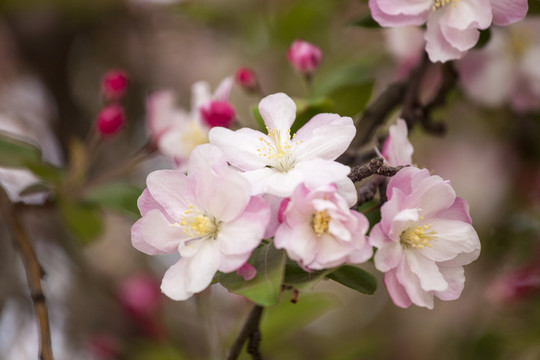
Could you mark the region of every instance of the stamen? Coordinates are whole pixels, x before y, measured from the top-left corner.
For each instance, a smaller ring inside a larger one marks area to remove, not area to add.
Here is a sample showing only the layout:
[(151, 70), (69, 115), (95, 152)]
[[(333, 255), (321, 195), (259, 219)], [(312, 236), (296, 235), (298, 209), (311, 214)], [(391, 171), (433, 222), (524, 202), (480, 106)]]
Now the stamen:
[(445, 7), (447, 5), (451, 4), (451, 6), (455, 8), (460, 0), (434, 0), (433, 6), (432, 7), (433, 11), (437, 10), (437, 9)]
[(318, 237), (322, 236), (324, 234), (329, 232), (329, 223), (331, 219), (331, 217), (325, 212), (327, 211), (319, 211), (313, 215), (312, 222), (312, 226), (315, 232)]
[(218, 228), (215, 219), (212, 219), (205, 214), (201, 214), (200, 210), (196, 210), (192, 204), (190, 204), (187, 210), (184, 211), (185, 216), (182, 216), (177, 223), (179, 226), (183, 227), (183, 232), (189, 236), (189, 237), (198, 239), (209, 236), (212, 238), (216, 237)]
[(400, 237), (400, 243), (404, 249), (411, 248), (422, 249), (427, 246), (431, 248), (432, 246), (431, 240), (432, 241), (437, 239), (436, 235), (436, 231), (433, 230), (428, 232), (431, 227), (430, 223), (429, 225), (418, 226), (409, 228), (402, 233)]
[(291, 140), (290, 128), (285, 131), (274, 129), (271, 130), (267, 128), (270, 141), (265, 138), (261, 137), (258, 138), (262, 144), (261, 148), (257, 148), (258, 155), (264, 158), (268, 161), (270, 167), (282, 172), (285, 172), (291, 169), (295, 164), (295, 160), (293, 154), (293, 146), (294, 146), (300, 143), (290, 141), (294, 139), (294, 135)]

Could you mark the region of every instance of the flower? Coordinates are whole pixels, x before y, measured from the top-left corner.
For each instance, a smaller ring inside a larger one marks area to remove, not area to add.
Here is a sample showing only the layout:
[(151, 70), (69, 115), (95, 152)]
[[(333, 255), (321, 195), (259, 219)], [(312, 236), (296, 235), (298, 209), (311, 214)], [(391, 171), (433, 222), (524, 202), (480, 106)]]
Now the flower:
[(123, 108), (121, 105), (114, 103), (103, 108), (99, 113), (96, 120), (96, 129), (99, 135), (105, 137), (110, 137), (116, 135), (120, 131), (124, 124), (126, 116)]
[[(212, 107), (223, 111), (226, 115), (232, 112), (234, 117), (234, 109), (228, 104), (228, 100), (233, 83), (232, 77), (228, 77), (221, 82), (215, 92), (211, 94), (209, 86), (206, 82), (197, 82), (192, 87), (191, 111), (188, 112), (176, 106), (176, 94), (170, 90), (163, 90), (150, 95), (147, 101), (147, 125), (152, 140), (163, 154), (174, 159), (179, 169), (185, 169), (189, 155), (196, 146), (208, 142), (208, 133), (212, 125), (208, 119), (216, 119), (223, 124), (223, 117), (213, 116), (215, 112), (211, 111)], [(226, 110), (222, 103), (226, 103), (230, 108)], [(207, 117), (203, 116), (203, 107), (207, 113)], [(221, 105), (211, 105), (215, 102), (221, 103)]]
[(333, 160), (346, 150), (355, 134), (356, 130), (350, 117), (342, 117), (336, 114), (317, 114), (291, 137), (290, 129), (296, 116), (296, 106), (293, 100), (284, 93), (277, 93), (263, 98), (259, 104), (259, 111), (267, 127), (268, 135), (256, 130), (245, 128), (235, 131), (218, 127), (212, 129), (209, 134), (210, 142), (223, 150), (226, 160), (234, 166), (243, 171), (243, 175), (251, 182), (253, 195), (266, 193), (282, 197), (289, 197), (300, 183), (305, 183), (308, 188), (314, 188), (319, 186), (342, 181), (350, 173), (350, 168)]
[(117, 69), (115, 70), (111, 70), (104, 75), (102, 80), (101, 87), (101, 91), (104, 98), (108, 100), (116, 100), (121, 99), (124, 95), (128, 85), (129, 80), (126, 74), (123, 70)]
[(394, 125), (390, 126), (388, 136), (384, 142), (381, 155), (389, 165), (394, 166), (410, 165), (412, 162), (412, 155), (414, 150), (412, 145), (408, 139), (408, 131), (406, 122), (402, 119), (398, 119)]
[(540, 23), (538, 19), (529, 18), (506, 28), (495, 28), (491, 30), (490, 40), (486, 46), (481, 49), (471, 51), (462, 59), (458, 63), (458, 70), (460, 74), (460, 83), (471, 98), (487, 106), (499, 106), (508, 101), (515, 110), (523, 111), (537, 110), (540, 106), (540, 71), (538, 65), (540, 61)]
[(206, 288), (211, 282), (216, 271), (229, 272), (235, 271), (244, 265), (253, 251), (260, 243), (270, 216), (269, 208), (262, 199), (250, 195), (249, 183), (236, 171), (229, 168), (220, 150), (212, 145), (206, 144), (198, 147), (193, 151), (188, 163), (188, 176), (177, 170), (161, 170), (153, 172), (147, 177), (147, 186), (137, 202), (143, 217), (132, 226), (132, 244), (136, 249), (151, 255), (179, 252), (181, 259), (166, 272), (161, 285), (161, 290), (169, 297), (176, 300), (184, 300)]
[(277, 249), (285, 249), (290, 258), (297, 261), (306, 270), (318, 270), (336, 267), (346, 263), (360, 263), (369, 259), (374, 254), (365, 236), (370, 224), (364, 215), (354, 210), (350, 210), (346, 200), (338, 193), (337, 186), (330, 184), (311, 191), (303, 184), (297, 187), (289, 200), (284, 201), (285, 208), (280, 217), (282, 221), (275, 233), (274, 242)]
[(477, 43), (479, 36), (479, 29), (486, 29), (493, 23), (497, 25), (506, 25), (521, 20), (527, 13), (528, 5), (526, 0), (368, 0), (372, 16), (381, 26), (390, 27), (409, 25), (421, 25), (427, 22), (427, 27), (424, 37), (426, 41), (426, 50), (432, 62), (443, 62), (460, 58)]
[(294, 41), (291, 45), (288, 50), (287, 55), (288, 60), (295, 69), (301, 73), (307, 74), (312, 73), (317, 69), (322, 59), (322, 51), (316, 46), (308, 42), (299, 39)]
[(459, 297), (463, 289), (465, 280), (463, 266), (473, 261), (479, 256), (480, 246), (478, 235), (472, 226), (466, 201), (458, 197), (449, 183), (438, 176), (430, 176), (427, 169), (422, 170), (412, 167), (401, 169), (390, 181), (387, 190), (388, 201), (381, 207), (381, 221), (372, 228), (369, 237), (370, 243), (378, 249), (374, 258), (376, 268), (385, 273), (384, 282), (394, 303), (404, 308), (414, 304), (432, 309), (434, 296), (444, 300), (453, 300)]
[(253, 70), (247, 67), (239, 67), (235, 73), (235, 83), (248, 92), (255, 92), (259, 91), (259, 86), (256, 74)]

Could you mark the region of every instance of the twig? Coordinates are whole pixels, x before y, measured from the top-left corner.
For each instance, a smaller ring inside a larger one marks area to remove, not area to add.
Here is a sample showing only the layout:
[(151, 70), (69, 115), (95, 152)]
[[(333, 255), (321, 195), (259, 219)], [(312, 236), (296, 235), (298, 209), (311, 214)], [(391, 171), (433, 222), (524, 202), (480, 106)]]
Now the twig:
[(255, 305), (249, 315), (243, 327), (234, 342), (225, 360), (237, 360), (245, 344), (249, 337), (248, 351), (252, 356), (255, 359), (261, 360), (262, 358), (258, 349), (261, 338), (260, 334), (259, 325), (264, 307), (257, 305)]
[(53, 360), (50, 329), (49, 324), (48, 311), (41, 283), (44, 273), (31, 242), (18, 216), (17, 210), (11, 203), (5, 191), (0, 186), (0, 207), (9, 227), (10, 227), (16, 244), (20, 251), (20, 254), (26, 271), (28, 284), (33, 302), (37, 320), (40, 337), (39, 356), (39, 360)]
[(395, 167), (389, 166), (384, 164), (384, 159), (379, 157), (371, 160), (368, 164), (359, 166), (355, 166), (351, 168), (351, 172), (348, 177), (354, 182), (360, 181), (372, 175), (380, 175), (388, 177), (394, 176), (398, 171), (405, 166), (399, 166)]

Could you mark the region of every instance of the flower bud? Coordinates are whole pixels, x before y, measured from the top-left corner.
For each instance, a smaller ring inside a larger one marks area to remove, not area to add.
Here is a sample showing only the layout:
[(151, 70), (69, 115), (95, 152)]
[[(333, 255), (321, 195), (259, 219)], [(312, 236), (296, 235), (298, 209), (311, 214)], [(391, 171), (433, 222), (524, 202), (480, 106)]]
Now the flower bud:
[(292, 66), (300, 72), (303, 73), (311, 73), (315, 71), (318, 67), (322, 59), (322, 53), (320, 49), (316, 46), (308, 42), (301, 40), (295, 40), (289, 48), (287, 53), (287, 57)]
[(103, 108), (99, 113), (97, 117), (96, 126), (97, 131), (99, 135), (106, 137), (112, 136), (116, 135), (123, 126), (125, 122), (125, 114), (124, 110), (122, 106), (118, 104), (112, 104)]
[(200, 110), (201, 115), (204, 121), (211, 127), (230, 127), (231, 123), (235, 116), (235, 110), (229, 102), (225, 101), (220, 101), (214, 100), (202, 106)]
[(256, 75), (250, 68), (246, 67), (241, 67), (236, 71), (235, 76), (235, 82), (241, 87), (248, 92), (254, 92), (258, 91), (259, 87)]
[(105, 99), (110, 101), (113, 100), (117, 100), (121, 99), (124, 95), (128, 85), (129, 80), (127, 76), (124, 71), (120, 70), (111, 70), (104, 75), (102, 80), (101, 87), (102, 94)]

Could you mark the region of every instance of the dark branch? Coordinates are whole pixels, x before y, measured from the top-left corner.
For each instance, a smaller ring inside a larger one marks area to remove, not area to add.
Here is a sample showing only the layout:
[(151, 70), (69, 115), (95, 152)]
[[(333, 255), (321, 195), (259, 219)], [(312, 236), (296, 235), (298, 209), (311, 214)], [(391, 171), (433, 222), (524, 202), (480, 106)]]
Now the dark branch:
[(351, 168), (351, 172), (348, 177), (354, 182), (360, 181), (372, 175), (380, 175), (388, 177), (394, 176), (403, 166), (392, 167), (384, 164), (383, 158), (376, 158), (371, 160), (368, 164), (359, 166), (355, 166)]
[(230, 350), (225, 360), (237, 360), (244, 346), (245, 342), (249, 339), (248, 352), (252, 355), (253, 359), (262, 359), (258, 348), (261, 340), (261, 336), (259, 326), (264, 307), (257, 305), (255, 305), (249, 315), (242, 329), (232, 345)]

